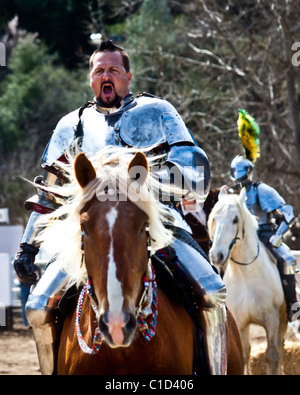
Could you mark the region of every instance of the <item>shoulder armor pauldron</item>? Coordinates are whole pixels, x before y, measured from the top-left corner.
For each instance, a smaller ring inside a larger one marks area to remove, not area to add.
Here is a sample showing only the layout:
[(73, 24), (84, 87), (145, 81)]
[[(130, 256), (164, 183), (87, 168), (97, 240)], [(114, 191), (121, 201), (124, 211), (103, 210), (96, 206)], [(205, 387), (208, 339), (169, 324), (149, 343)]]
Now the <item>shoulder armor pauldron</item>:
[(257, 188), (258, 196), (258, 197), (262, 210), (269, 213), (285, 205), (285, 201), (284, 200), (275, 189), (264, 183), (259, 183)]
[(120, 136), (126, 145), (140, 147), (149, 147), (153, 145), (159, 145), (166, 142), (170, 145), (178, 143), (194, 143), (193, 139), (181, 117), (170, 103), (164, 100), (148, 95), (142, 95), (136, 99), (136, 105), (129, 108), (124, 112), (120, 121)]

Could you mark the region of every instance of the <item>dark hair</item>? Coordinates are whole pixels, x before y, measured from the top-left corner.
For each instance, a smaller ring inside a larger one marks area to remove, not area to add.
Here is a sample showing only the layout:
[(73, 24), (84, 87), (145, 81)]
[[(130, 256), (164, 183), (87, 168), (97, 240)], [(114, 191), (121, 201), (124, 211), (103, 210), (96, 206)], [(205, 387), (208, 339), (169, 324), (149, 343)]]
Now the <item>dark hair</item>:
[(117, 51), (121, 54), (123, 62), (124, 67), (127, 73), (130, 71), (130, 64), (129, 57), (125, 50), (122, 48), (116, 45), (110, 40), (106, 40), (101, 42), (99, 48), (93, 52), (91, 56), (89, 61), (90, 69), (93, 67), (93, 61), (96, 54), (102, 52), (113, 52)]

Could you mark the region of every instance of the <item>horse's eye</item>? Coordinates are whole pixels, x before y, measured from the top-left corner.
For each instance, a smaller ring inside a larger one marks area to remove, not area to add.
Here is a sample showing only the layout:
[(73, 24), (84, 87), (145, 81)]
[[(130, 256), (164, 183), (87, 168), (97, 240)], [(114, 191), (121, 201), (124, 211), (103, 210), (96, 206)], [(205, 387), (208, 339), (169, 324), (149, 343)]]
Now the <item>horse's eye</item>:
[(86, 227), (84, 223), (81, 223), (81, 227), (82, 233), (83, 234), (87, 236), (88, 236), (88, 232)]
[(146, 224), (142, 224), (144, 225), (141, 227), (140, 233), (143, 234), (144, 233), (146, 228)]
[(233, 221), (233, 224), (237, 224), (238, 222), (238, 217), (236, 216)]

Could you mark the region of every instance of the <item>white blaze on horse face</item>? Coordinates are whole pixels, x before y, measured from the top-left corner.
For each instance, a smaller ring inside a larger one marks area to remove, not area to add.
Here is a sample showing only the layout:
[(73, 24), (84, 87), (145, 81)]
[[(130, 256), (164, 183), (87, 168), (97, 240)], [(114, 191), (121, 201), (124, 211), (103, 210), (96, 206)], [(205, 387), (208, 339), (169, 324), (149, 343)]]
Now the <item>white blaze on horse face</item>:
[(122, 344), (124, 337), (121, 327), (124, 326), (123, 313), (122, 314), (123, 298), (122, 287), (120, 282), (117, 278), (116, 274), (117, 270), (116, 265), (114, 258), (113, 237), (113, 229), (117, 219), (118, 213), (117, 209), (113, 206), (112, 209), (108, 212), (106, 217), (108, 223), (109, 233), (111, 237), (111, 242), (109, 254), (108, 269), (107, 287), (108, 307), (109, 311), (108, 318), (108, 328), (114, 343), (118, 345)]
[(236, 232), (236, 226), (232, 222), (233, 214), (230, 206), (225, 205), (218, 214), (214, 217), (214, 227), (213, 244), (210, 250), (210, 257), (212, 261), (215, 265), (221, 265), (225, 263), (228, 257), (230, 245), (235, 236)]

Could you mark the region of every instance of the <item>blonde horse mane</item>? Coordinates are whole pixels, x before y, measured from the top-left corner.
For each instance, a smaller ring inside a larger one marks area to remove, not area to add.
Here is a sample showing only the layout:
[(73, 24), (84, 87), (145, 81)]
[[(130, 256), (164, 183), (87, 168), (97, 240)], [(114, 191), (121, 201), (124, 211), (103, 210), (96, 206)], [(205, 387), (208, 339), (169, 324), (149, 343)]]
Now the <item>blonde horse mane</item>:
[[(101, 201), (108, 192), (110, 201), (116, 193), (128, 194), (128, 186), (133, 184), (129, 180), (128, 167), (136, 152), (140, 150), (116, 147), (106, 147), (89, 159), (96, 171), (96, 178), (85, 187), (81, 188), (76, 180), (74, 168), (76, 153), (68, 153), (68, 164), (59, 162), (55, 164), (69, 181), (66, 185), (47, 188), (48, 192), (55, 194), (61, 206), (51, 214), (43, 215), (37, 225), (38, 229), (36, 241), (42, 243), (46, 250), (57, 255), (63, 270), (70, 276), (70, 283), (79, 285), (86, 281), (87, 276), (85, 267), (82, 262), (80, 212), (86, 204), (95, 196)], [(152, 175), (150, 171), (143, 185), (135, 188), (130, 188), (129, 199), (148, 215), (149, 221), (149, 230), (151, 238), (152, 253), (170, 244), (173, 237), (172, 232), (164, 226), (164, 222), (170, 222), (172, 216), (165, 206), (158, 201), (159, 190), (166, 194), (172, 194), (179, 198), (185, 192), (171, 186), (163, 185)], [(149, 156), (147, 160), (150, 167), (156, 165), (162, 156)]]

